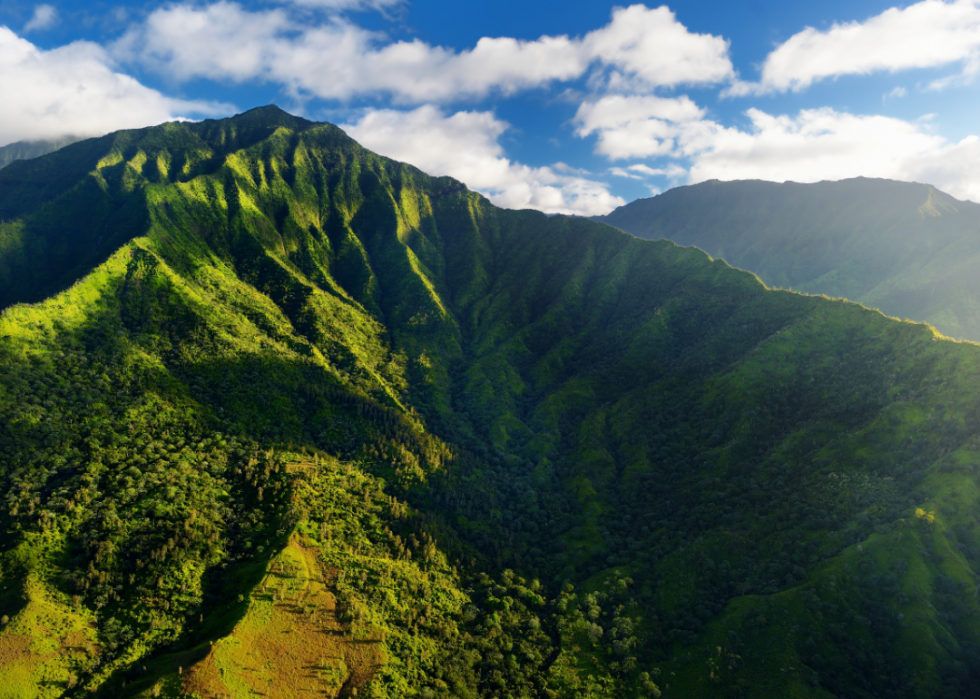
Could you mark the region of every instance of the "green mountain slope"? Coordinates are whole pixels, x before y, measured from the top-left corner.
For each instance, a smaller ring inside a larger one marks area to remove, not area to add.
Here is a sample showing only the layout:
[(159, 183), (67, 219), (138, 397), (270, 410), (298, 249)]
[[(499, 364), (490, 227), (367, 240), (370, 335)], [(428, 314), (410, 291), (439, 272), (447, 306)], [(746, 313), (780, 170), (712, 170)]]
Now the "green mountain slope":
[(16, 161), (36, 158), (55, 151), (81, 139), (74, 136), (67, 136), (58, 139), (33, 141), (20, 141), (0, 147), (0, 170)]
[(598, 219), (644, 239), (668, 239), (685, 246), (695, 246), (740, 268), (757, 273), (770, 286), (851, 299), (895, 317), (927, 321), (949, 336), (980, 342), (980, 285), (973, 271), (980, 258), (980, 205), (956, 200), (928, 185), (860, 178), (814, 184), (774, 183), (758, 181), (710, 182), (671, 190), (659, 196), (630, 203)]
[(637, 239), (586, 220), (498, 209), (460, 184), (374, 155), (336, 129), (265, 108), (222, 121), (168, 125), (86, 141), (0, 172), (4, 309), (0, 323), (0, 659), (0, 697), (295, 697), (318, 693), (338, 697), (961, 697), (980, 675), (980, 525), (974, 516), (980, 496), (980, 347), (943, 340), (926, 325), (898, 322), (854, 304), (766, 289), (756, 278), (691, 248)]

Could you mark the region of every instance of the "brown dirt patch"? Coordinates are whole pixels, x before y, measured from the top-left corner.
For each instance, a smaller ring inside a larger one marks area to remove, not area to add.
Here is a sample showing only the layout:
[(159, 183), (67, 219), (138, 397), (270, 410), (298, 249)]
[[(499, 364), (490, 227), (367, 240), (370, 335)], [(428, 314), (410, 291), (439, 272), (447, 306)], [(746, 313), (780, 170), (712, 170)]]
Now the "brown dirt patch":
[(384, 660), (379, 640), (352, 638), (337, 617), (336, 603), (317, 560), (316, 549), (304, 547), (298, 536), (294, 536), (287, 547), (272, 561), (266, 576), (253, 593), (249, 611), (231, 634), (215, 643), (207, 657), (185, 674), (184, 690), (211, 699), (266, 697), (270, 699), (297, 699), (301, 697), (322, 696), (346, 699), (364, 688)]

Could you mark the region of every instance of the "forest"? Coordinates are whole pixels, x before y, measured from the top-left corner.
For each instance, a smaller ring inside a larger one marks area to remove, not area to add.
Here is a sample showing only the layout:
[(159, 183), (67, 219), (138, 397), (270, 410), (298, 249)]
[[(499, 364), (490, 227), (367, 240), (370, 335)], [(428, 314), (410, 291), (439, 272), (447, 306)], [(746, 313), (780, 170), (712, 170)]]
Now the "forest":
[(852, 300), (895, 317), (928, 322), (944, 334), (957, 339), (980, 341), (980, 317), (974, 301), (980, 292), (973, 273), (980, 251), (975, 232), (980, 221), (980, 206), (974, 202), (958, 200), (929, 184), (862, 177), (813, 183), (748, 181), (713, 181), (675, 188), (658, 196), (629, 203), (597, 219), (644, 239), (668, 239), (683, 245), (693, 245), (738, 267), (759, 275), (766, 285)]
[(694, 248), (641, 239), (587, 219), (499, 209), (463, 185), (375, 155), (329, 124), (309, 122), (270, 106), (220, 121), (175, 123), (84, 140), (0, 173), (0, 539), (0, 697), (328, 697), (537, 699), (683, 697), (965, 697), (980, 678), (980, 521), (980, 347), (848, 301), (779, 290)]

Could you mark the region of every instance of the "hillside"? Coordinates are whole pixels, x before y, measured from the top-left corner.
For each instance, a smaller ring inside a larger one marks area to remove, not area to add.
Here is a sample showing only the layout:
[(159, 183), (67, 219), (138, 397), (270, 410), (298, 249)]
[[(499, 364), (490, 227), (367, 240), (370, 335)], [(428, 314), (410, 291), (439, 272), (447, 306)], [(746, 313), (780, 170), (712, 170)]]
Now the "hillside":
[(29, 160), (53, 152), (80, 139), (72, 135), (58, 139), (33, 141), (20, 141), (0, 147), (0, 170), (18, 160)]
[(686, 246), (695, 246), (742, 269), (756, 273), (767, 285), (850, 299), (895, 317), (926, 321), (953, 338), (980, 341), (980, 281), (974, 271), (980, 259), (980, 205), (956, 200), (928, 185), (862, 178), (812, 184), (747, 181), (724, 182), (712, 181), (676, 189), (623, 206), (600, 220), (644, 239), (668, 239)]
[(980, 346), (943, 340), (929, 326), (893, 320), (855, 304), (767, 289), (752, 275), (667, 241), (643, 241), (588, 220), (498, 209), (459, 183), (371, 154), (330, 124), (310, 123), (269, 107), (220, 121), (172, 124), (88, 140), (0, 171), (0, 524), (0, 697), (342, 697), (583, 698), (704, 697), (959, 697), (980, 679), (980, 521)]

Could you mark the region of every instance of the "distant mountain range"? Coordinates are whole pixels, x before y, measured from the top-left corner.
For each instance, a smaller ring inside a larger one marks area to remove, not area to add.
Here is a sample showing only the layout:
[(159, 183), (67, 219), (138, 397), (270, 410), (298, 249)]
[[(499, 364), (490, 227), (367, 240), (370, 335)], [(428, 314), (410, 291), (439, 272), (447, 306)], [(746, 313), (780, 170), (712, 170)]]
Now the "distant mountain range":
[(714, 181), (674, 189), (652, 198), (635, 201), (597, 219), (644, 239), (667, 239), (686, 246), (695, 246), (742, 269), (754, 272), (768, 285), (853, 300), (892, 316), (929, 322), (946, 335), (980, 342), (980, 204), (959, 201), (928, 185), (859, 178), (841, 181), (808, 184), (749, 181), (724, 182)]
[[(938, 698), (972, 696), (980, 678), (980, 346), (944, 340), (925, 324), (902, 323), (854, 303), (768, 289), (754, 275), (674, 242), (642, 240), (591, 220), (498, 208), (462, 184), (371, 153), (336, 128), (267, 107), (219, 121), (168, 124), (86, 140), (0, 170), (0, 699), (270, 698), (479, 699)], [(855, 186), (904, 194), (850, 197), (853, 224), (874, 230), (884, 258), (906, 261), (887, 236), (936, 238), (973, 209), (916, 185), (859, 181)], [(686, 214), (724, 235), (724, 202), (705, 203), (706, 184), (664, 196), (678, 203), (657, 230), (685, 229)], [(810, 190), (745, 183), (755, 190), (801, 192), (796, 214), (774, 194), (767, 207), (786, 221), (844, 221), (844, 194), (815, 205)], [(822, 249), (807, 235), (802, 265), (826, 275), (848, 262), (837, 247), (874, 248), (853, 233)], [(752, 205), (731, 201), (745, 241), (760, 219), (775, 251), (781, 228)]]
[(29, 160), (55, 151), (69, 144), (79, 141), (81, 137), (66, 136), (58, 139), (30, 141), (21, 141), (9, 144), (0, 148), (0, 170), (18, 160)]

